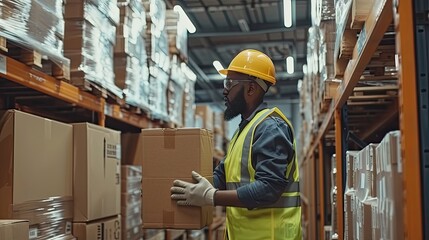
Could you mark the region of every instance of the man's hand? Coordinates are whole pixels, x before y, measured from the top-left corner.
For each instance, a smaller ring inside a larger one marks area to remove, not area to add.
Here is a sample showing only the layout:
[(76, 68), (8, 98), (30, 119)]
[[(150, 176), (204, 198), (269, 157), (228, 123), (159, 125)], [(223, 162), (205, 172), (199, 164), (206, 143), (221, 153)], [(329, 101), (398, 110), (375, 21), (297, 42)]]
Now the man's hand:
[(211, 184), (208, 180), (196, 172), (192, 170), (192, 177), (199, 183), (195, 184), (179, 180), (175, 180), (171, 189), (171, 199), (176, 200), (178, 205), (202, 206), (209, 205), (214, 205), (214, 195), (217, 190)]

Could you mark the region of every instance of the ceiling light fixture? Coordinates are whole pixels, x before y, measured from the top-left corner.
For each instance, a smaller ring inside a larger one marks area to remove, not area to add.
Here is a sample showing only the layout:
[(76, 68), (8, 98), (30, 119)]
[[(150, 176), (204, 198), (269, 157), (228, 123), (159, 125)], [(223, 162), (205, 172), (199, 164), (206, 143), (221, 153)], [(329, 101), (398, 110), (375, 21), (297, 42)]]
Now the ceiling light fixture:
[(224, 77), (226, 75), (221, 74), (219, 71), (223, 69), (224, 69), (224, 68), (221, 63), (217, 60), (216, 59), (213, 63), (213, 65), (219, 74)]
[(294, 58), (290, 56), (286, 58), (286, 69), (287, 73), (292, 74), (294, 73)]
[(191, 33), (191, 34), (196, 32), (196, 28), (183, 9), (180, 5), (175, 5), (173, 9), (174, 11), (179, 13), (180, 17), (183, 17), (184, 21), (185, 21), (186, 27), (189, 33)]
[(242, 32), (249, 32), (250, 30), (249, 26), (246, 20), (244, 19), (239, 19), (238, 22), (239, 27)]
[(292, 25), (292, 0), (283, 0), (284, 19), (284, 26), (288, 28), (290, 28)]

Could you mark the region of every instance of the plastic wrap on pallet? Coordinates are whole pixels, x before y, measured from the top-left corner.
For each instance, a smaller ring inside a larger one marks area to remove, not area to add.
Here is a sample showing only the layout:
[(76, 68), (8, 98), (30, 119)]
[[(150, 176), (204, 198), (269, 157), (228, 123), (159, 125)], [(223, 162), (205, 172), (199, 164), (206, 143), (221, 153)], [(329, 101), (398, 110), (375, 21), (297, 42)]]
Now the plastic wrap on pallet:
[(142, 51), (146, 57), (144, 38), (147, 25), (146, 23), (145, 10), (143, 6), (139, 1), (134, 0), (127, 3), (117, 3), (120, 10), (120, 23), (117, 28), (116, 37), (115, 53), (119, 54), (124, 53), (138, 58), (142, 58)]
[(149, 91), (149, 105), (152, 118), (155, 119), (168, 120), (167, 107), (167, 88), (169, 76), (167, 72), (160, 68), (152, 65), (149, 69), (150, 76), (149, 79), (150, 86)]
[(196, 80), (192, 78), (187, 77), (186, 80), (184, 87), (183, 104), (183, 126), (186, 127), (195, 127), (195, 107), (196, 109), (195, 102), (195, 88), (194, 90)]
[(311, 6), (312, 10), (312, 19), (313, 25), (319, 26), (321, 22), (321, 21), (330, 20), (334, 20), (335, 18), (335, 0), (313, 0)]
[(151, 24), (155, 25), (157, 29), (162, 30), (164, 29), (166, 16), (166, 5), (164, 0), (144, 0), (142, 1), (146, 9), (148, 10), (149, 14), (147, 15), (147, 19)]
[(117, 29), (115, 52), (115, 83), (122, 89), (125, 96), (125, 101), (129, 104), (133, 106), (139, 107), (146, 111), (149, 111), (149, 72), (147, 64), (147, 55), (144, 38), (146, 30), (146, 25), (145, 10), (142, 3), (136, 0), (128, 0), (117, 4), (120, 10), (120, 23)]
[(167, 10), (166, 17), (166, 28), (168, 35), (169, 45), (169, 49), (170, 53), (175, 54), (179, 54), (185, 61), (188, 57), (188, 33), (185, 21), (184, 16), (179, 15), (178, 13), (173, 10)]
[(121, 221), (122, 231), (121, 229), (123, 239), (140, 239), (143, 235), (142, 229), (141, 208), (141, 190), (142, 170), (141, 166), (131, 165), (125, 165), (121, 167), (121, 210)]
[(339, 52), (340, 44), (341, 39), (346, 28), (347, 21), (349, 16), (352, 4), (352, 0), (337, 0), (335, 4), (335, 9), (336, 15), (335, 19), (336, 25), (336, 36), (335, 47), (334, 56), (337, 57)]
[(23, 203), (13, 205), (13, 212), (12, 217), (16, 219), (24, 219), (29, 220), (30, 230), (29, 229), (30, 239), (36, 238), (42, 240), (61, 238), (65, 239), (72, 236), (72, 232), (73, 206), (73, 198), (71, 197), (53, 197), (36, 201), (30, 201)]
[[(122, 97), (122, 90), (115, 85), (115, 81), (113, 58), (113, 53), (116, 40), (116, 27), (106, 14), (101, 12), (99, 8), (88, 1), (84, 3), (82, 7), (83, 11), (82, 18), (70, 19), (69, 17), (66, 21), (65, 55), (71, 59), (71, 71), (72, 83), (83, 85), (83, 79), (90, 81), (103, 88), (107, 89), (118, 97)], [(66, 12), (69, 12), (76, 8), (73, 1), (66, 4)]]
[(168, 72), (170, 68), (170, 60), (169, 55), (168, 40), (167, 33), (165, 29), (160, 31), (158, 31), (154, 25), (151, 25), (151, 29), (150, 49), (147, 50), (150, 55), (150, 58), (156, 66), (162, 69), (163, 71)]
[(168, 87), (167, 95), (168, 107), (168, 112), (171, 122), (178, 124), (179, 126), (183, 126), (183, 118), (182, 114), (183, 108), (183, 102), (184, 90), (186, 79), (185, 72), (187, 69), (185, 64), (179, 60), (177, 56), (173, 54), (171, 61), (171, 66), (170, 79)]
[(68, 66), (70, 61), (63, 56), (64, 19), (62, 12), (62, 0), (0, 0), (0, 36), (26, 48), (37, 51), (51, 60), (56, 63)]

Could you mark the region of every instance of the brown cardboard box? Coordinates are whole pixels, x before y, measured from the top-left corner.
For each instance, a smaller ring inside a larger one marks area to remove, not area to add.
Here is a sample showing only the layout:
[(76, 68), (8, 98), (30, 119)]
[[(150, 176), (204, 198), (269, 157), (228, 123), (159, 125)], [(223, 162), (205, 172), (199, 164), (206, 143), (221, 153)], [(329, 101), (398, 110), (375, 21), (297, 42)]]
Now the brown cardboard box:
[(143, 129), (141, 133), (141, 144), (139, 147), (143, 149), (141, 159), (134, 164), (142, 164), (142, 175), (143, 179), (154, 178), (168, 179), (177, 178), (190, 178), (193, 170), (204, 176), (212, 176), (213, 172), (213, 141), (211, 132), (204, 129), (194, 128), (164, 129), (157, 128), (152, 129)]
[(137, 165), (142, 165), (143, 177), (142, 190), (143, 194), (142, 203), (142, 215), (144, 228), (166, 228), (189, 229), (200, 229), (212, 222), (213, 215), (213, 207), (182, 207), (177, 206), (176, 201), (170, 200), (170, 189), (175, 179), (179, 179), (192, 182), (191, 173), (194, 169), (203, 176), (212, 180), (213, 168), (213, 142), (211, 133), (207, 130), (195, 128), (169, 129), (157, 129), (144, 129), (140, 135), (131, 134), (123, 135), (124, 143), (124, 152), (125, 162)]
[(0, 240), (28, 240), (29, 238), (29, 222), (26, 220), (0, 220)]
[(15, 110), (10, 110), (2, 113), (0, 121), (0, 214), (0, 218), (12, 218), (12, 205), (24, 203), (31, 201), (40, 200), (56, 196), (72, 196), (72, 155), (73, 131), (70, 125), (32, 115)]
[(121, 240), (121, 220), (119, 216), (115, 217), (106, 219), (99, 220), (95, 222), (89, 223), (73, 223), (73, 235), (77, 237), (80, 240)]
[(87, 123), (80, 123), (78, 124), (73, 124), (74, 138), (74, 222), (85, 222), (117, 215), (120, 213), (120, 202), (121, 198), (120, 191), (120, 176), (121, 172), (120, 161), (120, 132)]

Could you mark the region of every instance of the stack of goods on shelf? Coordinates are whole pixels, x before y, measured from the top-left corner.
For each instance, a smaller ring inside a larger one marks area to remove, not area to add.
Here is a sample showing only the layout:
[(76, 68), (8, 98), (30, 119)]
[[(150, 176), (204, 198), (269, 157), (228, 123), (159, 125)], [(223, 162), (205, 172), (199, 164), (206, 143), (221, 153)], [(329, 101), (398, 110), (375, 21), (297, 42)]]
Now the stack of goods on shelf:
[(51, 239), (59, 237), (63, 239), (75, 239), (71, 234), (71, 224), (73, 216), (73, 191), (72, 187), (73, 179), (72, 173), (73, 165), (73, 128), (69, 125), (14, 110), (10, 110), (1, 114), (0, 121), (0, 177), (0, 219), (23, 219), (29, 221), (26, 225), (27, 236), (39, 239)]
[(146, 28), (146, 11), (141, 1), (137, 0), (119, 0), (118, 5), (120, 12), (120, 20), (116, 32), (116, 43), (114, 53), (114, 60), (115, 82), (118, 87), (122, 89), (124, 94), (126, 103), (132, 106), (138, 107), (147, 112), (149, 111), (149, 71), (147, 63), (147, 54), (145, 46)]
[(353, 239), (354, 234), (353, 233), (356, 223), (354, 220), (355, 205), (356, 197), (355, 199), (356, 193), (356, 189), (354, 184), (356, 175), (355, 168), (356, 158), (358, 151), (347, 151), (346, 154), (346, 183), (344, 195), (344, 239)]
[(376, 151), (377, 159), (375, 168), (376, 172), (376, 196), (378, 200), (378, 211), (376, 213), (378, 224), (372, 226), (380, 227), (372, 230), (378, 235), (373, 235), (373, 239), (400, 239), (404, 236), (403, 213), (403, 182), (401, 146), (401, 140), (400, 131), (394, 131), (388, 133), (377, 147)]
[(177, 55), (173, 55), (171, 58), (171, 70), (169, 79), (168, 83), (167, 96), (167, 106), (169, 121), (179, 126), (183, 126), (183, 111), (184, 103), (183, 105), (184, 91), (184, 87), (187, 80), (185, 73), (188, 70), (186, 64), (179, 59)]
[(122, 91), (115, 85), (114, 62), (113, 63), (114, 48), (116, 40), (116, 28), (119, 23), (119, 9), (117, 6), (117, 1), (105, 0), (72, 0), (65, 3), (65, 33), (64, 52), (65, 56), (71, 60), (71, 80), (74, 85), (79, 86), (85, 89), (98, 89), (112, 93), (117, 97), (122, 98)]
[(143, 236), (142, 226), (141, 209), (141, 196), (142, 192), (141, 187), (142, 175), (142, 171), (141, 166), (123, 165), (121, 168), (121, 205), (122, 239), (133, 240), (140, 240)]
[[(191, 71), (189, 71), (190, 75), (186, 78), (186, 82), (184, 83), (183, 104), (183, 109), (182, 113), (183, 125), (185, 127), (194, 127), (195, 125), (195, 107), (196, 109), (195, 102), (195, 86), (196, 78), (195, 74)], [(190, 70), (188, 66), (186, 68)]]
[(225, 155), (225, 151), (224, 142), (226, 132), (225, 131), (224, 127), (225, 125), (224, 116), (223, 112), (217, 111), (213, 111), (213, 119), (214, 139), (214, 148), (215, 156), (221, 158)]
[(167, 129), (158, 128), (154, 129), (143, 129), (140, 134), (123, 134), (122, 141), (124, 164), (130, 164), (142, 166), (142, 210), (143, 228), (148, 229), (168, 228), (175, 229), (201, 229), (211, 223), (213, 218), (213, 207), (209, 206), (201, 207), (181, 207), (177, 205), (175, 201), (170, 199), (170, 190), (175, 179), (180, 179), (185, 181), (192, 182), (191, 172), (196, 171), (203, 176), (212, 181), (213, 177), (213, 169), (212, 165), (213, 159), (213, 142), (211, 133), (204, 129), (187, 128)]
[(186, 62), (188, 58), (188, 32), (186, 26), (186, 20), (185, 16), (180, 15), (179, 13), (173, 10), (167, 10), (166, 15), (166, 29), (168, 34), (169, 46), (169, 53), (172, 55), (177, 55), (182, 61)]
[(196, 106), (195, 115), (195, 125), (196, 127), (203, 128), (209, 130), (213, 133), (214, 128), (213, 127), (213, 122), (214, 124), (213, 117), (213, 110), (211, 106), (209, 105), (204, 104), (200, 104)]
[(81, 123), (77, 124), (73, 124), (74, 156), (73, 182), (74, 196), (74, 205), (73, 234), (80, 240), (98, 239), (99, 229), (103, 229), (103, 233), (106, 239), (117, 239), (121, 234), (121, 218), (119, 215), (121, 210), (120, 206), (121, 200), (121, 177), (120, 164), (121, 158), (120, 147), (120, 132), (112, 130), (88, 123)]
[(301, 131), (301, 148), (300, 152), (305, 154), (310, 144), (311, 136), (316, 134), (322, 121), (324, 120), (324, 116), (328, 110), (332, 100), (335, 96), (339, 85), (341, 81), (336, 79), (334, 59), (335, 42), (336, 38), (335, 9), (334, 0), (319, 0), (311, 7), (315, 7), (314, 12), (316, 13), (309, 31), (307, 46), (307, 64), (305, 67), (304, 76), (300, 91), (300, 102), (301, 113), (303, 120)]
[(347, 152), (346, 159), (347, 166), (346, 185), (346, 190), (344, 194), (344, 220), (345, 224), (344, 233), (345, 239), (400, 239), (404, 234), (403, 224), (401, 220), (403, 215), (402, 210), (403, 205), (402, 192), (402, 163), (400, 151), (400, 131), (388, 132), (380, 144), (369, 144), (359, 152), (351, 151)]
[(148, 63), (149, 65), (149, 80), (150, 84), (149, 95), (149, 105), (152, 116), (155, 119), (168, 120), (167, 109), (167, 100), (166, 95), (169, 77), (170, 65), (168, 41), (167, 32), (165, 28), (166, 5), (163, 0), (144, 0), (143, 3), (148, 14), (146, 16), (147, 25), (146, 36), (146, 50), (149, 55)]
[[(37, 66), (49, 74), (61, 79), (70, 80), (69, 72), (70, 61), (63, 56), (64, 24), (64, 19), (62, 9), (62, 0), (45, 1), (41, 0), (28, 1), (12, 1), (0, 0), (0, 39), (2, 43), (1, 50), (7, 54), (18, 58), (18, 60), (27, 64)], [(42, 62), (42, 58), (50, 60)]]

